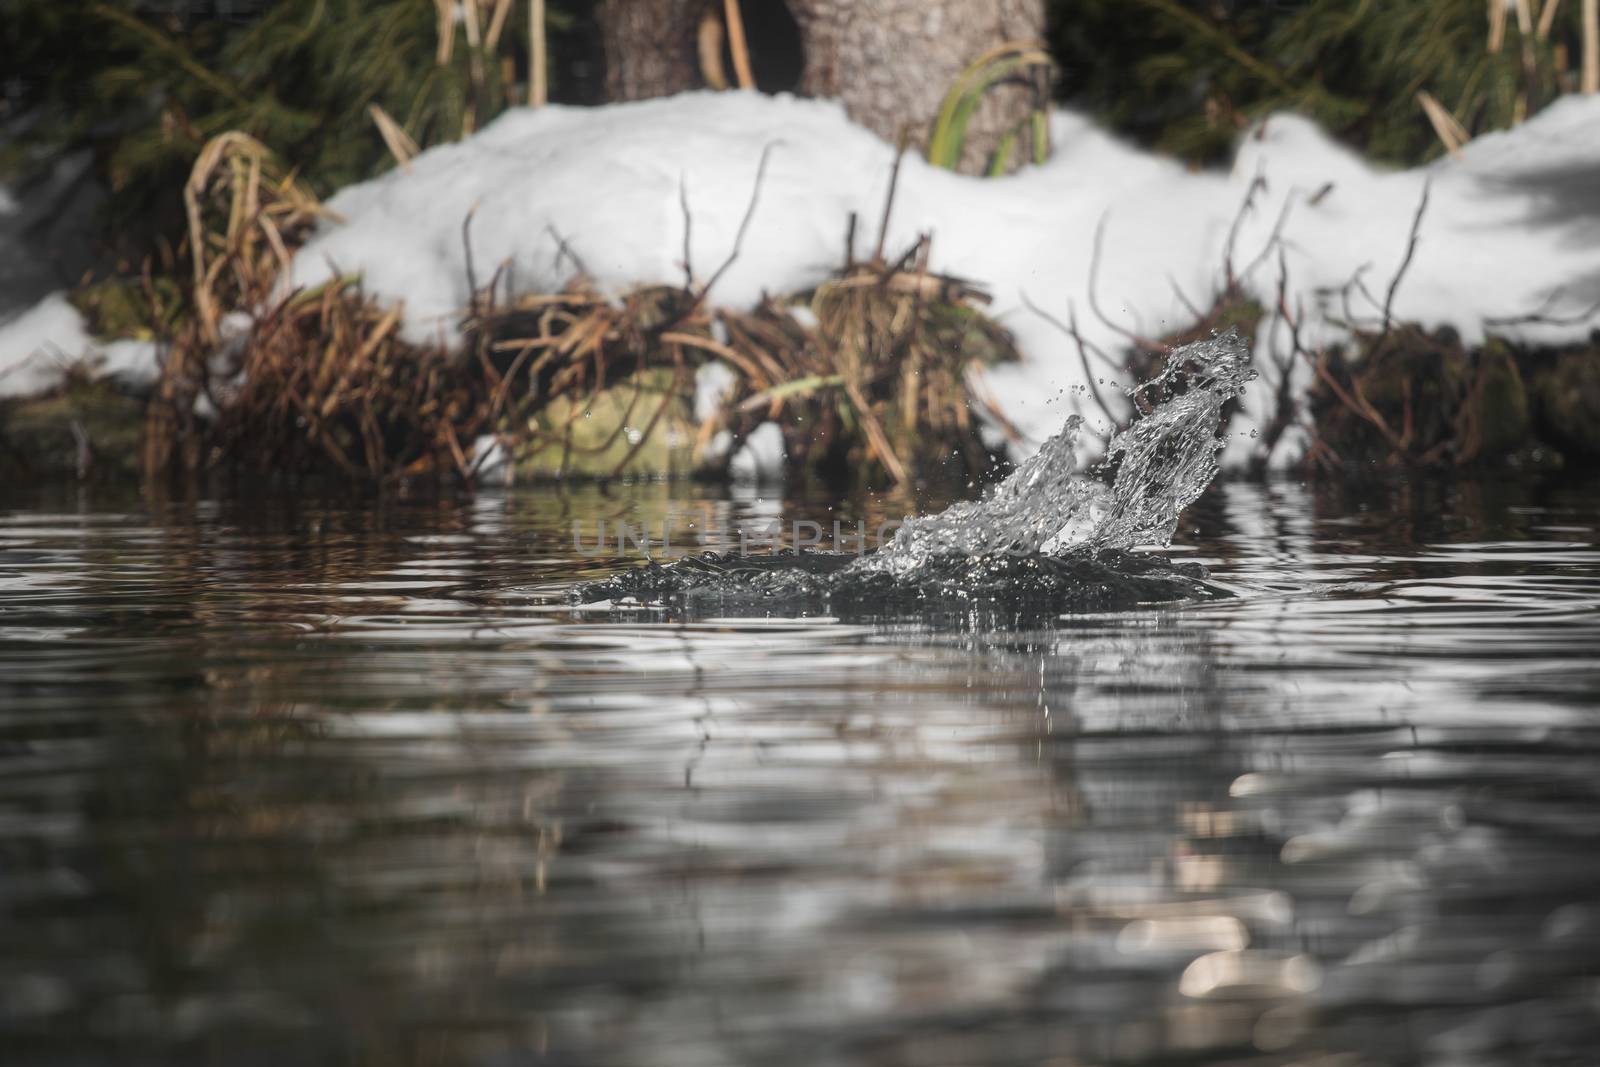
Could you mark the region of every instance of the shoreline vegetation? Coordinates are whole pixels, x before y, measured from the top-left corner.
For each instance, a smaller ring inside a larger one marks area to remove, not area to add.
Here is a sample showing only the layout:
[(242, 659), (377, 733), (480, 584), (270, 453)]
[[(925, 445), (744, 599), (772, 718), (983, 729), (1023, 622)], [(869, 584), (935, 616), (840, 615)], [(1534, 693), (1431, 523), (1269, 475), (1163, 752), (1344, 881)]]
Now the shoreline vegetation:
[[(814, 290), (772, 298), (745, 312), (710, 304), (708, 294), (739, 248), (703, 283), (687, 270), (681, 286), (645, 285), (614, 297), (596, 291), (577, 257), (571, 282), (559, 292), (515, 295), (500, 276), (466, 279), (473, 297), (460, 322), (460, 347), (410, 342), (399, 331), (400, 311), (369, 298), (355, 275), (283, 294), (283, 272), (326, 209), (256, 141), (235, 131), (207, 145), (184, 191), (191, 230), (181, 251), (191, 282), (175, 296), (145, 277), (139, 286), (91, 290), (85, 306), (138, 316), (140, 332), (161, 337), (165, 355), (144, 416), (140, 469), (146, 478), (234, 467), (289, 481), (328, 475), (387, 489), (418, 478), (476, 482), (492, 464), (505, 477), (612, 479), (637, 474), (725, 478), (735, 452), (763, 421), (780, 425), (792, 475), (832, 482), (901, 485), (932, 476), (984, 477), (1000, 458), (979, 434), (981, 416), (1004, 424), (969, 382), (972, 369), (1019, 358), (1009, 334), (981, 312), (988, 296), (967, 281), (929, 271), (926, 236), (893, 259), (849, 260)], [(696, 373), (712, 365), (728, 368), (719, 403), (696, 419)], [(471, 260), (471, 216), (459, 234)]]
[[(109, 28), (95, 90), (124, 111), (117, 134), (37, 106), (11, 154), (38, 163), (48, 124), (61, 122), (53, 151), (89, 144), (103, 156), (123, 260), (70, 294), (93, 336), (149, 343), (160, 367), (152, 383), (117, 382), (71, 360), (54, 389), (0, 399), (0, 472), (9, 480), (130, 476), (157, 479), (233, 470), (286, 482), (323, 478), (386, 489), (419, 482), (678, 476), (731, 478), (767, 423), (776, 427), (789, 480), (908, 488), (931, 479), (987, 480), (1026, 439), (984, 384), (981, 371), (1024, 360), (1008, 321), (991, 315), (989, 285), (935, 267), (936, 228), (894, 245), (891, 227), (904, 140), (865, 257), (855, 233), (872, 225), (851, 212), (835, 266), (820, 282), (744, 304), (717, 302), (712, 289), (744, 251), (768, 168), (764, 152), (728, 257), (702, 277), (690, 262), (694, 213), (682, 194), (683, 281), (604, 288), (560, 232), (544, 233), (566, 259), (566, 283), (529, 292), (503, 263), (488, 277), (472, 276), (474, 212), (459, 220), (468, 304), (459, 311), (457, 342), (419, 341), (405, 329), (402, 308), (371, 293), (357, 272), (294, 288), (293, 257), (335, 215), (318, 195), (389, 169), (407, 172), (424, 147), (463, 141), (507, 108), (542, 105), (554, 83), (580, 81), (582, 18), (539, 2), (392, 0), (365, 13), (295, 1), (236, 28), (147, 19), (125, 4), (99, 3), (84, 12), (28, 16), (56, 35), (81, 29), (85, 17)], [(1410, 271), (1428, 201), (1425, 184), (1403, 260), (1381, 283), (1352, 278), (1339, 313), (1314, 322), (1292, 292), (1280, 217), (1256, 263), (1236, 273), (1232, 249), (1257, 187), (1234, 218), (1215, 296), (1188, 304), (1190, 324), (1155, 337), (1113, 323), (1097, 305), (1087, 308), (1117, 339), (1112, 347), (1091, 338), (1078, 320), (1050, 316), (1060, 359), (1083, 363), (1086, 397), (1110, 430), (1136, 416), (1117, 380), (1155, 375), (1172, 348), (1232, 325), (1265, 344), (1271, 410), (1254, 415), (1261, 446), (1237, 468), (1261, 475), (1280, 443), (1295, 439), (1299, 471), (1328, 475), (1414, 467), (1573, 468), (1600, 456), (1600, 330), (1579, 336), (1598, 309), (1534, 305), (1466, 340), (1458, 329), (1403, 319), (1394, 297)], [(1309, 10), (1286, 23), (1240, 22), (1223, 32), (1174, 0), (1139, 0), (1157, 20), (1147, 89), (1167, 82), (1156, 61), (1222, 65), (1239, 98), (1209, 105), (1206, 136), (1175, 122), (1150, 135), (1144, 91), (1104, 110), (1150, 141), (1205, 160), (1269, 108), (1291, 104), (1361, 136), (1380, 158), (1458, 157), (1475, 132), (1518, 125), (1561, 94), (1600, 91), (1593, 4), (1518, 1), (1464, 44), (1456, 4), (1435, 17), (1456, 36), (1420, 56), (1390, 57), (1380, 76), (1449, 66), (1437, 50), (1479, 51), (1462, 84), (1418, 81), (1409, 104), (1432, 138), (1420, 143), (1388, 109), (1354, 117), (1342, 82), (1309, 80), (1282, 35), (1319, 28)], [(1035, 93), (1033, 109), (984, 169), (999, 176), (1022, 154), (1044, 164), (1051, 139), (1043, 98), (1052, 56), (1027, 42), (1011, 42), (963, 70), (932, 125), (930, 159), (954, 169), (966, 121), (991, 87), (1016, 81)], [(1105, 20), (1092, 3), (1076, 26), (1057, 23), (1050, 42), (1058, 63), (1083, 51), (1080, 36)], [(729, 69), (750, 84), (735, 2), (728, 4)], [(1524, 338), (1530, 324), (1566, 328), (1563, 340), (1536, 344)], [(339, 75), (290, 89), (316, 61)], [(149, 96), (156, 59), (179, 79)], [(1254, 267), (1277, 272), (1277, 284), (1242, 284)], [(372, 41), (330, 61), (346, 33)], [(1100, 219), (1089, 285), (1092, 306), (1104, 219)], [(747, 459), (756, 475), (773, 474), (771, 457)]]

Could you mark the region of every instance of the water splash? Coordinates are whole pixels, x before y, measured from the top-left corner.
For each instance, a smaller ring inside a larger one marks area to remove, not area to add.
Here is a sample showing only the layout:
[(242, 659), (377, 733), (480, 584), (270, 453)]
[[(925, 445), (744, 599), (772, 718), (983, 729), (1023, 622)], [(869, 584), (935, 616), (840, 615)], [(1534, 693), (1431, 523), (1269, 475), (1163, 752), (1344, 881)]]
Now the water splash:
[(708, 555), (663, 566), (652, 563), (573, 590), (576, 603), (673, 605), (691, 612), (742, 614), (817, 612), (866, 617), (912, 612), (952, 614), (973, 625), (1007, 625), (1074, 612), (1124, 610), (1155, 602), (1206, 599), (1227, 594), (1205, 583), (1203, 568), (1129, 550), (1170, 541), (1182, 510), (1200, 495), (1218, 471), (1223, 406), (1253, 377), (1246, 345), (1231, 331), (1171, 353), (1166, 371), (1132, 393), (1149, 411), (1111, 440), (1105, 461), (1088, 476), (1076, 470), (1075, 451), (1083, 420), (1072, 415), (1058, 433), (981, 501), (957, 504), (937, 514), (908, 520), (892, 543), (867, 557), (811, 552), (748, 557)]
[(1254, 375), (1247, 345), (1232, 330), (1173, 351), (1163, 374), (1136, 388), (1130, 395), (1156, 402), (1149, 412), (1112, 438), (1099, 472), (1116, 469), (1111, 483), (1077, 472), (1074, 457), (1083, 419), (1071, 415), (1062, 429), (981, 501), (957, 504), (938, 514), (908, 520), (892, 543), (852, 569), (907, 575), (936, 557), (951, 555), (984, 556), (1002, 552), (1059, 555), (1076, 550), (1099, 551), (1169, 543), (1182, 510), (1199, 496), (1218, 472), (1223, 407)]

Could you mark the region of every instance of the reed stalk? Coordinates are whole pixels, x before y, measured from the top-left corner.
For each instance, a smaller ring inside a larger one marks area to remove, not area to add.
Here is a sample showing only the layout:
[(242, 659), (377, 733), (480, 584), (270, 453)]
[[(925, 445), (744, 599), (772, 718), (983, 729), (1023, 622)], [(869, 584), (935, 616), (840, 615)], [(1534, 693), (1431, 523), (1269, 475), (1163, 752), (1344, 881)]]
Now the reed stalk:
[(1554, 23), (1555, 18), (1562, 0), (1545, 0), (1544, 5), (1541, 11), (1536, 30), (1536, 35), (1539, 40), (1548, 40)]
[(1459, 156), (1461, 148), (1470, 138), (1470, 134), (1465, 129), (1432, 94), (1423, 89), (1416, 94), (1417, 100), (1433, 128), (1440, 141), (1452, 156)]
[(754, 89), (755, 85), (750, 62), (739, 0), (724, 0), (725, 19), (727, 27), (729, 49), (732, 55), (737, 79), (740, 89)]
[(530, 0), (530, 68), (529, 105), (535, 107), (543, 107), (548, 101), (547, 45), (545, 0)]
[(497, 49), (511, 6), (512, 0), (496, 0), (496, 4), (492, 14), (490, 24), (484, 39), (484, 49), (486, 53), (493, 54)]
[(388, 149), (399, 167), (408, 172), (411, 160), (420, 152), (420, 148), (404, 129), (380, 106), (374, 103), (369, 105), (368, 111)]
[(434, 0), (437, 19), (437, 30), (436, 66), (448, 66), (453, 54), (455, 31), (453, 0)]
[(1586, 94), (1600, 93), (1600, 0), (1584, 0), (1583, 9), (1583, 58), (1581, 91)]

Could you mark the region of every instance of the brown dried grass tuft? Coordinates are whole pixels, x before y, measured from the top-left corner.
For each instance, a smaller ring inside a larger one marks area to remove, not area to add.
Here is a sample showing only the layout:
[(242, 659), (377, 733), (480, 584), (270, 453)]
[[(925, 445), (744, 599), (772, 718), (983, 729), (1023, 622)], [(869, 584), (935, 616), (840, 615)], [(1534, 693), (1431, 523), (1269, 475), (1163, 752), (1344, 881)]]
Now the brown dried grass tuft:
[(483, 389), (471, 376), (461, 374), (443, 350), (409, 344), (398, 336), (399, 309), (382, 309), (364, 297), (355, 279), (341, 279), (291, 297), (256, 324), (246, 348), (239, 386), (224, 399), (209, 441), (223, 456), (267, 471), (306, 472), (329, 466), (355, 481), (384, 485), (419, 476), (470, 473), (468, 448), (485, 419)]
[[(779, 423), (796, 471), (833, 480), (905, 483), (946, 469), (956, 456), (967, 474), (982, 474), (991, 463), (972, 410), (983, 405), (970, 375), (978, 367), (1017, 356), (1008, 334), (981, 312), (988, 296), (967, 281), (929, 272), (926, 238), (895, 262), (852, 263), (815, 291), (745, 312), (712, 309), (704, 287), (647, 286), (608, 300), (579, 275), (562, 292), (497, 301), (499, 275), (478, 288), (462, 324), (467, 343), (459, 353), (410, 343), (399, 335), (400, 310), (380, 308), (351, 277), (284, 296), (277, 279), (323, 209), (256, 141), (230, 133), (207, 145), (188, 184), (190, 291), (147, 422), (145, 458), (148, 471), (229, 463), (289, 477), (325, 473), (380, 487), (425, 477), (469, 481), (484, 458), (474, 443), (493, 437), (515, 460), (559, 447), (562, 473), (583, 453), (607, 453), (625, 433), (631, 446), (605, 477), (621, 474), (670, 411), (687, 418), (699, 366), (721, 361), (734, 371), (734, 385), (721, 410), (699, 427), (698, 455), (721, 428), (736, 442), (765, 420)], [(631, 397), (608, 439), (578, 444), (572, 429), (598, 393), (632, 381)], [(228, 316), (246, 313), (246, 330)]]
[(147, 413), (143, 461), (146, 472), (157, 472), (178, 464), (194, 468), (202, 459), (200, 428), (193, 414), (196, 396), (209, 384), (211, 356), (222, 347), (222, 318), (231, 310), (255, 311), (269, 303), (278, 277), (324, 210), (318, 201), (259, 141), (239, 131), (228, 131), (209, 141), (197, 158), (183, 192), (189, 231), (179, 255), (189, 263), (190, 281), (177, 314), (170, 314), (147, 269), (143, 284), (156, 321), (175, 319), (161, 381)]
[(789, 457), (801, 470), (835, 481), (905, 484), (949, 470), (950, 461), (960, 460), (966, 474), (980, 475), (991, 467), (992, 456), (980, 437), (975, 408), (996, 416), (976, 387), (974, 372), (984, 366), (1019, 358), (1009, 334), (981, 312), (989, 296), (970, 282), (927, 270), (928, 241), (923, 238), (894, 265), (878, 260), (852, 265), (795, 303), (808, 308), (816, 325), (802, 324), (784, 303), (770, 302), (751, 314), (720, 313), (731, 347), (745, 355), (743, 373), (728, 408), (716, 418), (740, 437), (762, 421), (775, 421), (783, 428)]

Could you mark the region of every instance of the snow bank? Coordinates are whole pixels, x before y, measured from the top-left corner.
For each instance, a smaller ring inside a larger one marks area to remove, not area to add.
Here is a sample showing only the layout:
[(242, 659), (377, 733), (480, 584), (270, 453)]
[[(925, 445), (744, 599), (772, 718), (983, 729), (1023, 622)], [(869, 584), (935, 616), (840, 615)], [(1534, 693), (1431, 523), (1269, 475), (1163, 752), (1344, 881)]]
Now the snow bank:
[(68, 367), (87, 365), (99, 376), (111, 377), (126, 386), (148, 386), (159, 378), (158, 347), (150, 341), (124, 340), (107, 343), (98, 342), (87, 332), (82, 316), (62, 292), (52, 293), (27, 310), (0, 325), (0, 398), (34, 395), (57, 386)]
[[(1600, 317), (1600, 98), (1566, 98), (1515, 131), (1478, 138), (1460, 157), (1393, 173), (1369, 166), (1300, 117), (1274, 115), (1244, 138), (1231, 172), (1200, 173), (1122, 144), (1076, 114), (1053, 116), (1054, 155), (1049, 163), (1000, 180), (961, 177), (906, 158), (887, 240), (891, 253), (931, 231), (933, 268), (979, 281), (994, 294), (993, 312), (1015, 333), (1027, 359), (989, 374), (988, 387), (1010, 419), (1037, 441), (1055, 430), (1072, 409), (1099, 416), (1087, 388), (1118, 373), (1091, 360), (1027, 303), (1062, 321), (1075, 320), (1088, 343), (1115, 355), (1126, 331), (1154, 337), (1190, 325), (1221, 287), (1231, 230), (1234, 265), (1256, 298), (1276, 304), (1278, 256), (1260, 257), (1278, 231), (1287, 269), (1286, 304), (1302, 311), (1312, 340), (1334, 336), (1345, 313), (1374, 320), (1406, 253), (1409, 231), (1426, 185), (1431, 197), (1411, 266), (1393, 298), (1394, 315), (1430, 326), (1450, 323), (1471, 341), (1487, 331), (1547, 344), (1583, 336)], [(856, 256), (872, 251), (894, 152), (830, 103), (739, 93), (704, 93), (594, 109), (553, 107), (507, 114), (466, 142), (429, 150), (404, 169), (341, 192), (328, 205), (346, 221), (327, 226), (297, 257), (292, 282), (313, 285), (335, 272), (361, 272), (370, 293), (405, 304), (409, 336), (451, 340), (469, 288), (462, 224), (471, 213), (472, 267), (481, 283), (503, 263), (516, 293), (558, 288), (580, 263), (606, 288), (683, 280), (685, 241), (694, 277), (708, 279), (730, 254), (764, 152), (771, 152), (750, 228), (738, 261), (721, 277), (712, 300), (732, 307), (814, 284), (842, 261), (848, 216), (857, 213)], [(1245, 408), (1259, 422), (1278, 381), (1283, 330), (1266, 330), (1256, 359), (1263, 373)], [(1254, 447), (1247, 423), (1228, 454), (1238, 462)]]
[[(1514, 131), (1480, 137), (1455, 158), (1406, 172), (1375, 169), (1296, 115), (1273, 116), (1244, 137), (1231, 172), (1198, 172), (1122, 144), (1081, 116), (1062, 111), (1052, 118), (1056, 152), (1049, 163), (1000, 180), (956, 176), (909, 156), (903, 163), (886, 245), (892, 254), (929, 231), (934, 268), (975, 280), (993, 292), (992, 312), (1014, 331), (1026, 361), (990, 372), (986, 386), (1007, 416), (1037, 443), (1074, 411), (1099, 419), (1089, 387), (1120, 379), (1120, 370), (1080, 349), (1044, 316), (1076, 324), (1090, 347), (1116, 356), (1130, 333), (1153, 337), (1187, 327), (1221, 288), (1228, 248), (1247, 289), (1269, 307), (1277, 303), (1279, 255), (1262, 255), (1277, 233), (1287, 274), (1286, 298), (1311, 342), (1338, 338), (1344, 318), (1376, 321), (1402, 260), (1425, 187), (1430, 197), (1412, 262), (1393, 299), (1394, 316), (1433, 327), (1451, 324), (1470, 342), (1491, 330), (1515, 340), (1550, 344), (1582, 338), (1600, 320), (1600, 99), (1568, 97)], [(469, 292), (463, 225), (470, 213), (473, 269), (481, 282), (503, 264), (516, 293), (558, 289), (580, 265), (605, 289), (683, 281), (687, 261), (696, 279), (707, 279), (729, 258), (765, 153), (766, 172), (740, 256), (718, 281), (713, 300), (732, 307), (816, 284), (843, 260), (849, 215), (858, 215), (854, 255), (870, 255), (889, 182), (894, 151), (830, 103), (739, 93), (707, 93), (593, 109), (555, 107), (510, 112), (466, 142), (428, 150), (407, 168), (343, 191), (328, 204), (344, 221), (326, 226), (296, 257), (291, 284), (312, 285), (335, 273), (360, 272), (370, 293), (405, 304), (409, 337), (451, 341)], [(97, 344), (59, 291), (0, 324), (0, 397), (39, 392), (55, 384), (64, 365), (86, 358), (134, 385), (154, 380), (157, 354), (146, 342)], [(1284, 366), (1285, 333), (1280, 322), (1264, 329), (1256, 359), (1263, 376), (1251, 389), (1228, 459), (1249, 459)], [(0, 188), (0, 258), (19, 261), (10, 233), (35, 214)], [(34, 280), (0, 273), (0, 296), (14, 304)], [(1295, 394), (1307, 385), (1308, 368), (1289, 363)], [(1273, 461), (1294, 458), (1293, 433)]]
[(84, 329), (82, 317), (62, 293), (54, 293), (0, 327), (0, 397), (29, 395), (43, 391), (56, 384), (64, 367), (86, 353), (94, 343)]

